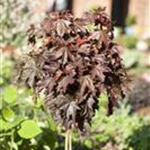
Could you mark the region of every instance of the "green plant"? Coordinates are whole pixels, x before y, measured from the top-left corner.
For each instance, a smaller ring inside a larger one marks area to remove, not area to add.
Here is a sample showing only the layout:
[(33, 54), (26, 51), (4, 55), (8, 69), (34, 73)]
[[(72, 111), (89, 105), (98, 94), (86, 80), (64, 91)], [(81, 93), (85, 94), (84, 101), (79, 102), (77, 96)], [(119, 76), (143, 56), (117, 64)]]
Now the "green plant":
[(130, 109), (129, 104), (128, 106), (125, 100), (121, 104), (120, 102), (119, 108), (115, 109), (113, 115), (108, 117), (105, 115), (107, 111), (107, 108), (108, 98), (106, 94), (102, 94), (100, 99), (99, 100), (99, 110), (97, 111), (95, 116), (92, 121), (91, 126), (90, 128), (89, 126), (89, 131), (88, 135), (83, 138), (82, 143), (82, 144), (86, 145), (89, 149), (94, 149), (98, 150), (102, 149), (109, 150), (109, 148), (107, 148), (108, 143), (112, 143), (112, 147), (114, 144), (114, 150), (116, 145), (118, 150), (128, 150), (130, 149), (135, 150), (148, 150), (150, 146), (149, 142), (148, 142), (150, 138), (150, 129), (149, 131), (150, 126), (149, 121), (150, 121), (148, 117), (139, 117), (139, 116), (135, 114), (131, 115), (130, 113)]
[(143, 125), (143, 126), (139, 128), (136, 130), (134, 130), (134, 133), (130, 136), (129, 137), (127, 140), (128, 141), (128, 145), (134, 149), (135, 150), (149, 150), (150, 148), (150, 142), (149, 144), (150, 138), (150, 125)]
[[(24, 1), (20, 0), (1, 0), (0, 5), (0, 26), (0, 40), (1, 46), (10, 45), (20, 46), (24, 43), (26, 34), (26, 29), (29, 23), (30, 19), (31, 18), (36, 20), (37, 18), (37, 16), (35, 14), (33, 18), (33, 13), (34, 8), (38, 2), (37, 1), (33, 2), (32, 0), (28, 0)], [(38, 15), (40, 19), (40, 17), (42, 16)]]
[(133, 51), (127, 50), (122, 54), (123, 62), (124, 64), (127, 69), (130, 69), (136, 66), (140, 65), (140, 61), (143, 56), (144, 55), (140, 53), (137, 51)]
[(11, 70), (12, 69), (14, 64), (11, 60), (11, 58), (9, 54), (5, 53), (0, 53), (1, 64), (0, 67), (0, 85), (1, 87), (9, 84), (11, 81), (10, 81), (12, 77)]
[(43, 110), (43, 100), (42, 96), (40, 97), (35, 101), (33, 99), (30, 95), (31, 95), (31, 91), (27, 89), (21, 88), (17, 89), (12, 85), (11, 84), (13, 76), (12, 72), (14, 64), (14, 58), (13, 60), (10, 53), (1, 53), (1, 63), (0, 67), (1, 67), (0, 77), (1, 81), (0, 86), (1, 84), (0, 91), (0, 149), (3, 150), (20, 150), (18, 149), (25, 150), (36, 150), (38, 149), (49, 150), (55, 146), (56, 142), (56, 135), (57, 135), (55, 126), (53, 121), (51, 117), (47, 114), (45, 110)]
[[(2, 0), (0, 4), (1, 9), (0, 14), (0, 22), (1, 26), (0, 31), (0, 41), (2, 44), (6, 44), (15, 43), (19, 44), (22, 40), (25, 34), (23, 31), (25, 27), (25, 22), (29, 16), (28, 11), (27, 4), (24, 3), (20, 1), (10, 0)], [(26, 16), (25, 15), (24, 14), (26, 13)], [(24, 17), (22, 16), (24, 15)], [(25, 20), (25, 16), (26, 18)]]
[(42, 109), (43, 105), (43, 101), (42, 98), (38, 98), (35, 103), (29, 94), (31, 93), (29, 90), (20, 88), (18, 91), (15, 87), (6, 85), (0, 91), (1, 95), (0, 96), (0, 141), (0, 149), (3, 150), (20, 150), (18, 149), (27, 150), (37, 150), (37, 148), (40, 148), (44, 150), (49, 150), (55, 146), (56, 130), (54, 126), (53, 122), (49, 115)]
[(130, 49), (134, 49), (136, 46), (137, 41), (138, 43), (138, 38), (132, 35), (122, 35), (124, 36), (120, 36), (116, 38), (116, 41), (120, 44), (124, 46), (125, 48)]

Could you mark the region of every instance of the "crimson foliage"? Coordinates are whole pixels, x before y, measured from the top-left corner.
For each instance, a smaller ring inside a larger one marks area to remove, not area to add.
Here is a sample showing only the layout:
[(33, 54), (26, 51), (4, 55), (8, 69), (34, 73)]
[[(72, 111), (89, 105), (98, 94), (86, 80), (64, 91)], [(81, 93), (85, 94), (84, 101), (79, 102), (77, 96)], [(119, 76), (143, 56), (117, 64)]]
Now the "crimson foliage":
[(37, 95), (42, 91), (45, 93), (45, 102), (56, 122), (60, 123), (67, 129), (73, 126), (83, 132), (85, 122), (89, 122), (94, 114), (96, 108), (98, 108), (97, 97), (103, 92), (107, 92), (109, 100), (108, 109), (110, 115), (112, 112), (112, 107), (116, 105), (117, 103), (118, 96), (124, 96), (125, 90), (124, 86), (127, 76), (121, 63), (121, 59), (119, 55), (120, 48), (117, 44), (113, 43), (113, 27), (111, 22), (104, 9), (98, 8), (92, 13), (88, 12), (81, 18), (74, 18), (72, 14), (67, 11), (50, 13), (40, 25), (32, 25), (28, 31), (29, 51), (25, 56), (21, 56), (21, 60), (18, 64), (19, 68), (19, 74), (17, 77), (18, 82), (24, 83), (34, 90)]

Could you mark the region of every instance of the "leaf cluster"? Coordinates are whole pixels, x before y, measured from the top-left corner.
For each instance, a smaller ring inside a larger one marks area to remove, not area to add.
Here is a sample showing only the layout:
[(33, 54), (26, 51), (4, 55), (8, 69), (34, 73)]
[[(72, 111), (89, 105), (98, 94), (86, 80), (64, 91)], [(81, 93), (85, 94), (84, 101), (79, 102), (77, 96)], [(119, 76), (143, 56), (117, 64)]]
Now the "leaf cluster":
[(32, 25), (28, 31), (29, 50), (28, 54), (21, 56), (21, 60), (17, 67), (19, 73), (17, 77), (18, 82), (23, 83), (34, 89), (35, 93), (38, 94), (44, 91), (45, 98), (45, 102), (56, 122), (57, 122), (67, 129), (73, 127), (77, 128), (81, 131), (84, 131), (84, 124), (90, 121), (95, 111), (98, 107), (97, 97), (102, 93), (106, 91), (109, 98), (108, 111), (111, 115), (113, 106), (117, 105), (117, 100), (120, 95), (125, 96), (125, 84), (127, 77), (121, 62), (121, 59), (119, 55), (120, 48), (117, 44), (113, 43), (113, 27), (110, 19), (105, 12), (105, 9), (98, 8), (92, 13), (88, 12), (81, 18), (74, 18), (72, 14), (67, 11), (50, 13), (41, 24), (36, 25)]

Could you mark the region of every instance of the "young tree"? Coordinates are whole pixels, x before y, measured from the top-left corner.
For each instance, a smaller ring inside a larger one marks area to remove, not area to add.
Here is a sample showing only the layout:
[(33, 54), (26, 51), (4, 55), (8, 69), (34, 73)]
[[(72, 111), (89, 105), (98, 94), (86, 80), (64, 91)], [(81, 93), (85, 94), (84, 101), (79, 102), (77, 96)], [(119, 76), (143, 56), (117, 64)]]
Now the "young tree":
[(125, 97), (125, 83), (127, 79), (126, 73), (121, 63), (121, 59), (119, 55), (120, 48), (117, 44), (113, 42), (113, 28), (112, 23), (105, 11), (105, 9), (98, 8), (91, 13), (87, 12), (82, 18), (74, 18), (72, 14), (67, 11), (50, 13), (40, 25), (32, 25), (28, 31), (29, 51), (25, 56), (21, 56), (19, 67), (18, 82), (23, 83), (34, 89), (35, 94), (38, 95), (41, 91), (44, 92), (45, 98), (45, 103), (50, 112), (53, 116), (55, 121), (63, 126), (66, 130), (70, 130), (71, 128), (75, 128), (84, 133), (84, 126), (85, 122), (89, 123), (94, 114), (96, 108), (98, 108), (97, 97), (102, 93), (106, 91), (109, 99), (108, 112), (111, 115), (113, 106), (117, 105), (117, 100), (119, 96)]

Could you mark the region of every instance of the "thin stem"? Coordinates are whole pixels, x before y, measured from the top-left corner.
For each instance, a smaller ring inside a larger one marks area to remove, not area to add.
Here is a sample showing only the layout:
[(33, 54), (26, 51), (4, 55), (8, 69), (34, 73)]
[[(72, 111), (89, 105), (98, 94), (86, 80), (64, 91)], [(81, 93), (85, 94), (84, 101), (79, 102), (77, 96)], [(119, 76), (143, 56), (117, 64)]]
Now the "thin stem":
[(70, 128), (69, 133), (69, 150), (72, 150), (72, 130)]
[(9, 136), (12, 135), (12, 132), (8, 132), (10, 133), (2, 133), (0, 134), (0, 138), (5, 136)]
[(68, 147), (68, 140), (69, 130), (67, 130), (65, 140), (65, 150), (69, 150)]
[(12, 130), (11, 137), (11, 141), (10, 150), (13, 150), (14, 136), (14, 130)]
[(65, 140), (65, 150), (72, 150), (72, 132), (70, 128), (68, 131), (67, 129)]

